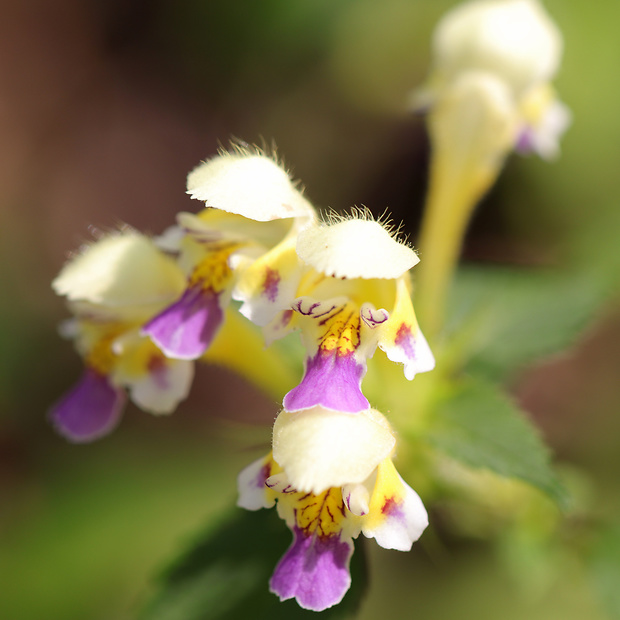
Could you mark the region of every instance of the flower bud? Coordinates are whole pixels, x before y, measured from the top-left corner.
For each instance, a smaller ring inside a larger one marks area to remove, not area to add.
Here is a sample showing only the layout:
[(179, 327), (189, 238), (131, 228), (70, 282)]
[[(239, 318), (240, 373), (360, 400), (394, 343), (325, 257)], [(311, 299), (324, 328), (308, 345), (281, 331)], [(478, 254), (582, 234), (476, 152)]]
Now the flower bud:
[(537, 0), (476, 0), (459, 6), (445, 15), (439, 23), (435, 32), (433, 44), (435, 60), (435, 69), (438, 79), (449, 81), (464, 71), (477, 70), (493, 73), (510, 87), (515, 97), (519, 97), (532, 86), (552, 79), (558, 68), (562, 51), (562, 36)]

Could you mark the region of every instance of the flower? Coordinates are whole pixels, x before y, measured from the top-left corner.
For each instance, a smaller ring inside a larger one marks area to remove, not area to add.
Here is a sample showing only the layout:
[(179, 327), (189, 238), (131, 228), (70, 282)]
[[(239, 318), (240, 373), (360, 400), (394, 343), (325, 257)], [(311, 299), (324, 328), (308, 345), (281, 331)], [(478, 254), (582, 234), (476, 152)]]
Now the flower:
[[(267, 340), (277, 339), (292, 330), (299, 329), (306, 352), (304, 376), (300, 384), (286, 394), (283, 406), (289, 411), (298, 411), (318, 406), (334, 410), (355, 413), (368, 409), (370, 405), (361, 390), (361, 382), (366, 372), (366, 360), (372, 356), (378, 345), (392, 361), (404, 364), (405, 377), (412, 380), (416, 373), (431, 370), (434, 366), (434, 359), (420, 330), (413, 310), (408, 272), (419, 260), (413, 249), (399, 241), (380, 223), (362, 212), (349, 219), (335, 217), (323, 224), (309, 223), (298, 232), (295, 244), (291, 242), (280, 252), (267, 254), (243, 273), (238, 286), (244, 300), (242, 308), (248, 315), (259, 314), (253, 309), (258, 300), (261, 305), (260, 312)], [(257, 275), (259, 269), (271, 269), (277, 273), (293, 273), (295, 287), (288, 288), (288, 299), (284, 295), (269, 308), (252, 283), (261, 280)]]
[[(275, 161), (259, 152), (238, 149), (232, 153), (223, 153), (200, 165), (188, 175), (187, 188), (192, 198), (204, 200), (207, 208), (197, 215), (182, 212), (177, 218), (177, 225), (162, 236), (160, 246), (179, 253), (179, 261), (187, 276), (185, 289), (180, 297), (146, 324), (143, 331), (170, 357), (178, 359), (197, 359), (206, 352), (222, 323), (225, 310), (233, 295), (235, 284), (241, 272), (268, 251), (287, 244), (301, 223), (314, 217), (314, 209), (294, 185), (286, 172)], [(263, 295), (272, 301), (282, 295), (281, 276), (275, 272), (268, 272), (261, 281)]]
[(109, 433), (118, 423), (126, 399), (124, 389), (128, 388), (132, 400), (143, 409), (158, 414), (171, 412), (188, 393), (193, 377), (193, 363), (180, 360), (170, 360), (148, 339), (139, 333), (144, 323), (179, 294), (184, 284), (183, 274), (173, 260), (156, 247), (152, 240), (130, 229), (105, 236), (82, 249), (81, 253), (67, 263), (52, 284), (56, 293), (66, 297), (74, 318), (64, 323), (61, 329), (64, 335), (74, 340), (77, 350), (84, 359), (85, 371), (80, 381), (50, 411), (51, 420), (60, 434), (75, 442), (91, 441)]
[(562, 36), (537, 0), (472, 0), (452, 9), (440, 21), (433, 36), (433, 64), (427, 83), (413, 96), (413, 105), (418, 110), (428, 112), (427, 121), (431, 145), (431, 165), (426, 205), (418, 244), (424, 257), (424, 265), (416, 282), (420, 301), (419, 312), (432, 343), (441, 329), (448, 289), (459, 254), (466, 228), (476, 205), (496, 180), (509, 153), (513, 150), (538, 153), (542, 157), (551, 158), (559, 153), (559, 138), (570, 123), (570, 112), (557, 98), (550, 82), (559, 67), (562, 50)]
[[(475, 114), (476, 104), (489, 110), (490, 114), (504, 116), (504, 123), (511, 136), (507, 145), (502, 135), (498, 138), (496, 147), (501, 155), (504, 149), (514, 147), (521, 151), (533, 150), (543, 157), (550, 158), (557, 154), (559, 138), (571, 122), (569, 111), (556, 97), (550, 83), (558, 69), (562, 52), (562, 37), (558, 29), (537, 0), (475, 0), (463, 4), (448, 12), (440, 21), (435, 31), (433, 41), (433, 69), (425, 87), (416, 93), (413, 103), (417, 109), (432, 108), (447, 97), (458, 103), (461, 115)], [(491, 91), (502, 94), (494, 96)], [(471, 94), (465, 97), (464, 90)]]
[(321, 611), (341, 601), (350, 585), (349, 562), (354, 549), (353, 541), (361, 532), (385, 548), (408, 551), (428, 525), (428, 516), (420, 498), (399, 476), (391, 460), (395, 444), (395, 437), (385, 417), (375, 410), (368, 409), (356, 416), (319, 407), (295, 413), (283, 410), (274, 424), (273, 453), (256, 461), (242, 471), (238, 478), (239, 494), (238, 505), (249, 510), (272, 507), (277, 502), (277, 512), (293, 532), (293, 542), (276, 567), (269, 588), (283, 600), (295, 598), (302, 608)]

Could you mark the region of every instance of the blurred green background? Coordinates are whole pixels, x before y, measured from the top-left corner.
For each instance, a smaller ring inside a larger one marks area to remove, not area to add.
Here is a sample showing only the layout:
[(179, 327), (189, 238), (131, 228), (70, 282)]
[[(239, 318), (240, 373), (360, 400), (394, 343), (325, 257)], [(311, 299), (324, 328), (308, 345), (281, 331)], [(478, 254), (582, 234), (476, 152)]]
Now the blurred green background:
[[(45, 419), (46, 409), (76, 380), (82, 365), (69, 344), (58, 338), (55, 325), (67, 315), (48, 285), (70, 252), (97, 230), (110, 230), (122, 222), (155, 234), (173, 222), (176, 212), (197, 208), (184, 194), (186, 172), (232, 138), (276, 147), (317, 206), (341, 209), (363, 203), (379, 214), (387, 207), (415, 241), (425, 187), (429, 148), (422, 120), (407, 113), (407, 94), (425, 78), (433, 24), (452, 3), (441, 0), (312, 0), (213, 1), (77, 0), (5, 2), (0, 23), (0, 365), (0, 618), (10, 620), (120, 620), (134, 618), (152, 590), (152, 578), (197, 529), (234, 500), (236, 472), (268, 448), (270, 424), (279, 406), (222, 368), (200, 368), (190, 399), (170, 418), (156, 419), (129, 406), (120, 430), (91, 446), (72, 446), (54, 434)], [(562, 465), (581, 481), (583, 512), (571, 516), (564, 546), (553, 548), (554, 561), (528, 552), (528, 545), (492, 545), (474, 536), (453, 536), (436, 526), (429, 542), (404, 555), (369, 546), (373, 589), (361, 613), (365, 619), (390, 612), (396, 618), (419, 615), (429, 619), (504, 618), (604, 620), (620, 614), (616, 584), (620, 584), (620, 421), (620, 313), (612, 303), (598, 314), (576, 348), (523, 374), (512, 390), (535, 419)], [(619, 2), (545, 2), (565, 36), (565, 57), (556, 85), (575, 117), (556, 162), (512, 156), (501, 179), (479, 209), (463, 248), (466, 261), (513, 265), (552, 266), (598, 260), (620, 251), (620, 81)]]

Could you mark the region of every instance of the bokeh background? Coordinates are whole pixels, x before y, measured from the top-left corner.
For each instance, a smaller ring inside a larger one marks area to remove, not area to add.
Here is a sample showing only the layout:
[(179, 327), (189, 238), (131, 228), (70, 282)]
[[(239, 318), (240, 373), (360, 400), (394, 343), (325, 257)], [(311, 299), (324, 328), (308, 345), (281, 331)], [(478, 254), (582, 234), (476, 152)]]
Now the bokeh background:
[[(216, 0), (56, 0), (2, 1), (0, 28), (0, 616), (9, 620), (121, 620), (134, 618), (152, 590), (153, 577), (204, 523), (234, 501), (236, 471), (264, 450), (278, 405), (222, 368), (201, 368), (190, 399), (170, 418), (156, 419), (129, 406), (120, 430), (91, 446), (74, 446), (55, 435), (46, 420), (46, 410), (78, 377), (81, 362), (55, 329), (66, 313), (48, 285), (71, 251), (97, 232), (126, 224), (157, 234), (173, 222), (176, 212), (198, 207), (184, 193), (186, 172), (234, 138), (276, 148), (317, 206), (337, 208), (365, 204), (378, 214), (388, 209), (415, 241), (425, 188), (429, 149), (422, 119), (407, 112), (408, 93), (425, 78), (432, 27), (452, 2), (442, 0), (274, 0), (223, 2)], [(611, 301), (569, 352), (523, 373), (511, 389), (537, 422), (561, 465), (580, 478), (588, 508), (567, 531), (586, 527), (592, 544), (578, 562), (571, 551), (550, 569), (530, 557), (503, 559), (496, 545), (474, 537), (451, 537), (406, 555), (371, 548), (373, 589), (361, 613), (368, 619), (389, 611), (395, 617), (545, 619), (607, 620), (620, 603), (612, 593), (620, 556), (620, 421), (620, 312)], [(545, 5), (564, 33), (566, 50), (556, 87), (575, 117), (556, 162), (512, 156), (501, 179), (478, 210), (464, 247), (464, 260), (512, 265), (554, 266), (619, 252), (620, 72), (620, 4), (615, 0), (568, 2), (549, 0)], [(521, 560), (532, 579), (522, 580), (513, 569)]]

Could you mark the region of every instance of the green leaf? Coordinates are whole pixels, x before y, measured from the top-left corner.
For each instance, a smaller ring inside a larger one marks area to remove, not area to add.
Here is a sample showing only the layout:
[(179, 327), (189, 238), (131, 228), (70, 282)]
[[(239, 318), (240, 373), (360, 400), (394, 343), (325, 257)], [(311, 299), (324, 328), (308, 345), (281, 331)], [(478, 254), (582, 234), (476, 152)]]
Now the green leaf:
[[(317, 617), (315, 612), (301, 609), (294, 600), (282, 602), (268, 589), (269, 579), (277, 563), (291, 542), (291, 534), (284, 522), (279, 519), (275, 510), (246, 511), (239, 509), (230, 513), (218, 527), (211, 528), (197, 539), (193, 547), (180, 558), (162, 577), (159, 592), (140, 616), (141, 620), (237, 620), (241, 618), (280, 620)], [(366, 585), (365, 560), (361, 541), (357, 541), (351, 564), (352, 586), (341, 604), (322, 612), (321, 617), (336, 620), (351, 617), (359, 607)]]
[(563, 351), (575, 343), (578, 337), (593, 321), (603, 306), (615, 292), (616, 272), (590, 270), (575, 274), (556, 273), (494, 268), (466, 268), (459, 272), (452, 292), (451, 313), (447, 326), (447, 341), (458, 342), (457, 361), (471, 373), (496, 380), (503, 379), (511, 373), (537, 360)]
[(449, 456), (471, 467), (488, 469), (504, 477), (520, 479), (536, 487), (551, 497), (564, 509), (567, 505), (567, 493), (550, 465), (549, 452), (536, 429), (515, 404), (497, 387), (478, 380), (470, 379), (453, 387), (449, 393), (438, 401), (426, 438), (429, 443)]

